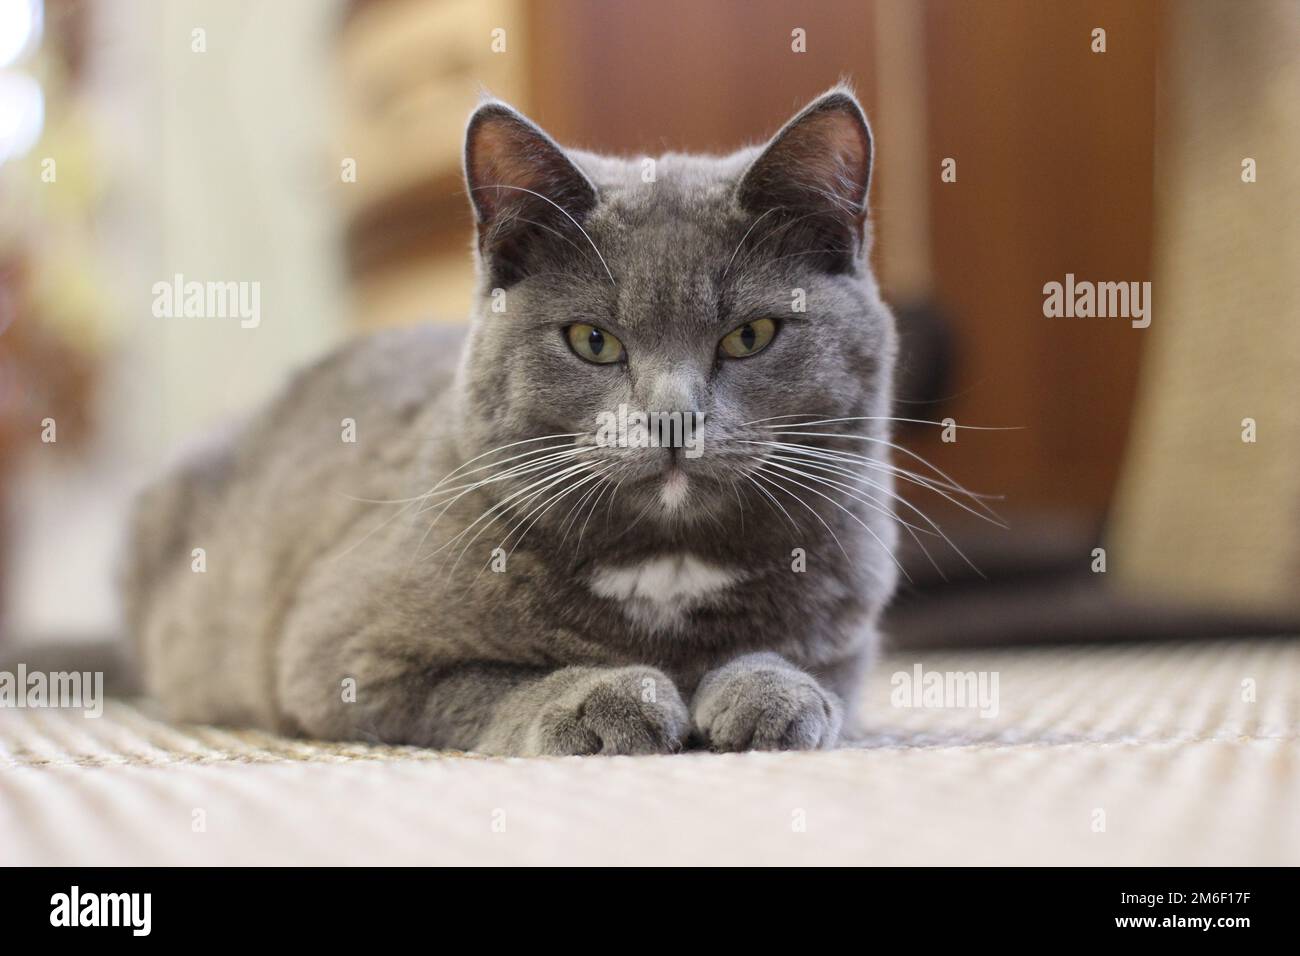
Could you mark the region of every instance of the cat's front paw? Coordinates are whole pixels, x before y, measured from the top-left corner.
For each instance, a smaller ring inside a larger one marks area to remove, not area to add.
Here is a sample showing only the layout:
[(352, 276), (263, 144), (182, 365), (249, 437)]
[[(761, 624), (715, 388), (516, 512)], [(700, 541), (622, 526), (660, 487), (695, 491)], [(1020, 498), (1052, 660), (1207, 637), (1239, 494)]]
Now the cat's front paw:
[(717, 751), (778, 750), (805, 750), (831, 747), (836, 742), (841, 722), (841, 709), (838, 699), (819, 685), (815, 679), (774, 654), (757, 654), (741, 658), (706, 675), (700, 684), (692, 704), (693, 720), (696, 731), (706, 745)]
[(528, 750), (539, 755), (618, 754), (651, 754), (676, 752), (681, 749), (690, 727), (689, 713), (675, 686), (662, 672), (650, 667), (627, 667), (589, 672), (543, 706), (530, 727)]

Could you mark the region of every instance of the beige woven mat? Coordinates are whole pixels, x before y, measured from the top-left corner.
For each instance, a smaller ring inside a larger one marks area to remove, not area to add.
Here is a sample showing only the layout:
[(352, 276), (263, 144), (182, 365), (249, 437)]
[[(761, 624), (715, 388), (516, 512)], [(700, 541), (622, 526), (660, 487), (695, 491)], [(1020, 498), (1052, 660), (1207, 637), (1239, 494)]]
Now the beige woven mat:
[[(1059, 863), (1300, 864), (1300, 640), (909, 655), (885, 658), (866, 689), (868, 735), (853, 747), (826, 753), (510, 760), (413, 750), (291, 741), (259, 733), (166, 725), (135, 706), (116, 702), (96, 721), (63, 711), (0, 711), (0, 863), (612, 863)], [(998, 674), (998, 715), (984, 718), (974, 709), (901, 708), (891, 705), (895, 673), (913, 674), (918, 662), (923, 671)]]

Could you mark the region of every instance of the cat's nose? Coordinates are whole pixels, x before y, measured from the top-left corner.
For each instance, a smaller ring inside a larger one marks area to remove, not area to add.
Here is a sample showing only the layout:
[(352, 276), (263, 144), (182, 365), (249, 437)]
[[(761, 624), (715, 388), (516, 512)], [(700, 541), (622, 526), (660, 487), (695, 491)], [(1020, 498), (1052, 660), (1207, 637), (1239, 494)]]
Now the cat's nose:
[(672, 368), (660, 372), (645, 382), (644, 407), (653, 410), (701, 416), (706, 384), (702, 376), (687, 368)]

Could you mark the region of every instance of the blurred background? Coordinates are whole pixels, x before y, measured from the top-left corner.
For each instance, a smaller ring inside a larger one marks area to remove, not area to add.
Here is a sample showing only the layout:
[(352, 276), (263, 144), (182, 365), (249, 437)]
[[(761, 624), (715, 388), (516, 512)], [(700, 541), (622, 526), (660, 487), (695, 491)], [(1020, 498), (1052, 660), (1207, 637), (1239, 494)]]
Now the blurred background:
[[(122, 512), (132, 490), (198, 434), (249, 412), (296, 366), (347, 337), (387, 325), (463, 321), (472, 296), (471, 221), (458, 167), (464, 119), (484, 89), (522, 108), (564, 144), (637, 156), (673, 150), (724, 152), (769, 136), (799, 105), (842, 78), (855, 85), (875, 128), (874, 262), (905, 336), (898, 416), (1017, 430), (960, 432), (953, 443), (934, 425), (904, 426), (899, 441), (990, 501), (1007, 527), (979, 521), (931, 496), (921, 501), (984, 574), (937, 550), (938, 570), (915, 553), (890, 625), (902, 646), (1271, 633), (1300, 627), (1300, 161), (1300, 5), (1290, 0), (1042, 3), (1037, 0), (612, 2), (495, 0), (0, 0), (0, 618), (4, 635), (86, 637), (115, 627), (114, 573)], [(154, 317), (154, 284), (185, 279), (260, 283), (261, 323)], [(1150, 328), (1118, 318), (1045, 318), (1044, 285), (1066, 279), (1152, 284)]]

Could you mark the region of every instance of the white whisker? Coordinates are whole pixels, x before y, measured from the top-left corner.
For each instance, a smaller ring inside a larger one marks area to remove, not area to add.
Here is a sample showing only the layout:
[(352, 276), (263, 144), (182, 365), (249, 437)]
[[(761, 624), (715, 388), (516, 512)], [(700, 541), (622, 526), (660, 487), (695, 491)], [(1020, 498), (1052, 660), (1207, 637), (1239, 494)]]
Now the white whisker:
[(935, 561), (924, 544), (916, 535), (916, 531), (941, 537), (955, 553), (959, 555), (972, 570), (983, 578), (984, 574), (974, 563), (951, 539), (936, 522), (923, 512), (920, 508), (876, 482), (848, 470), (826, 465), (817, 464), (799, 459), (787, 459), (779, 455), (772, 455), (773, 462), (791, 460), (805, 467), (817, 469), (850, 477), (866, 482), (883, 491), (904, 506), (913, 511), (930, 526), (931, 530), (923, 529), (903, 521), (899, 522), (906, 528), (940, 576), (947, 581), (947, 576)]
[(831, 536), (847, 562), (851, 565), (853, 562), (844, 548), (838, 537), (819, 513), (800, 497), (775, 481), (775, 477), (783, 477), (776, 473), (768, 474), (760, 467), (752, 473), (754, 477), (774, 486), (778, 490), (783, 492), (791, 497), (814, 516), (822, 525)]
[[(557, 466), (561, 469), (557, 475), (554, 470), (537, 480), (514, 492), (492, 505), (469, 525), (439, 548), (425, 557), (431, 557), (454, 545), (484, 519), (503, 508), (509, 510), (514, 507), (520, 497), (526, 495), (539, 486), (543, 486), (542, 490), (550, 486), (548, 482), (554, 483), (569, 475), (591, 467), (591, 462), (579, 462), (575, 464), (563, 462)], [(480, 529), (469, 542), (470, 545), (493, 523), (500, 517), (499, 513), (489, 524)]]
[[(807, 474), (798, 468), (794, 468), (791, 464), (798, 464), (807, 467), (817, 467), (801, 460), (777, 455), (770, 455), (766, 457), (756, 457), (751, 460), (768, 463), (810, 479), (821, 482), (844, 491), (852, 498), (906, 527), (918, 532), (931, 535), (936, 535), (935, 531), (914, 525), (901, 518), (893, 511), (866, 495), (861, 490), (837, 481)], [(859, 481), (870, 481), (861, 476), (844, 471), (840, 472)]]
[[(435, 490), (448, 480), (455, 476), (465, 467), (485, 457), (520, 445), (560, 438), (573, 438), (580, 437), (585, 433), (576, 432), (572, 433), (561, 433), (526, 439), (509, 443), (486, 451), (466, 461), (443, 477), (431, 490)], [(490, 467), (494, 464), (501, 464), (505, 461), (515, 460), (513, 457), (505, 459), (501, 462), (491, 463), (482, 467)], [(553, 448), (567, 447), (573, 443), (561, 443)]]
[(527, 188), (502, 184), (492, 184), (483, 186), (475, 187), (476, 191), (480, 189), (511, 189), (529, 194), (548, 203), (568, 218), (587, 240), (596, 254), (605, 270), (612, 284), (617, 285), (616, 281), (604, 258), (590, 236), (578, 221), (564, 209), (548, 197)]
[[(841, 418), (826, 418), (787, 425), (765, 426), (772, 430), (780, 431), (790, 428), (796, 428), (838, 423), (862, 421), (882, 421), (950, 427), (965, 430), (994, 431), (1024, 430), (1026, 426), (978, 426), (902, 417), (888, 416), (853, 416)], [(761, 420), (769, 421), (774, 419)]]
[(782, 207), (774, 207), (767, 210), (757, 217), (741, 238), (727, 264), (723, 271), (722, 276), (726, 276), (740, 250), (756, 226), (767, 216), (776, 211)]
[(793, 519), (782, 505), (765, 488), (758, 484), (753, 475), (745, 472), (744, 476), (758, 491), (764, 495), (769, 504), (770, 509), (774, 504), (786, 518), (795, 534), (799, 534), (801, 530), (799, 526)]
[[(939, 495), (965, 512), (1003, 528), (1007, 527), (990, 509), (979, 500), (982, 496), (900, 467), (889, 462), (862, 455), (793, 443), (748, 441), (740, 443), (775, 447), (790, 453), (845, 464), (858, 464), (894, 476)], [(975, 510), (946, 493), (944, 489), (968, 496), (989, 513), (987, 514)]]
[(951, 476), (918, 454), (896, 443), (873, 436), (815, 432), (783, 432), (780, 434), (801, 437), (822, 437), (875, 442), (900, 452), (928, 467), (946, 481), (977, 502), (983, 508), (996, 518), (996, 513), (979, 499), (989, 496), (981, 496), (967, 490)]
[[(527, 534), (540, 518), (552, 507), (565, 497), (590, 482), (600, 479), (610, 469), (606, 467), (605, 472), (598, 472), (586, 475), (576, 481), (561, 489), (521, 518), (502, 540), (498, 547), (505, 549), (507, 555), (512, 554), (522, 543)], [(508, 548), (505, 547), (510, 538), (523, 522), (528, 520), (531, 515), (532, 519), (525, 528), (516, 542)]]
[[(413, 553), (412, 563), (434, 528), (441, 519), (459, 500), (472, 493), (491, 484), (518, 479), (539, 472), (551, 471), (556, 466), (560, 466), (585, 453), (590, 453), (593, 449), (586, 447), (577, 447), (549, 455), (542, 459), (525, 462), (465, 486), (457, 486), (443, 491), (448, 495), (458, 487), (465, 488), (450, 498), (416, 510), (416, 516), (441, 505), (440, 509), (429, 522)], [(436, 549), (433, 554), (439, 553)]]
[[(794, 479), (779, 475), (785, 480), (797, 485), (823, 498), (842, 511), (863, 528), (888, 554), (900, 571), (910, 583), (911, 579), (891, 548), (877, 535), (875, 531), (865, 524), (858, 516), (854, 514), (838, 502), (826, 495)], [(812, 512), (821, 520), (821, 516), (814, 511)], [(822, 523), (826, 526), (828, 531), (832, 530), (826, 525), (823, 519)], [(759, 471), (765, 470), (760, 466)], [(831, 535), (834, 537), (833, 530)], [(843, 551), (842, 545), (840, 550)], [(836, 539), (838, 545), (838, 538)]]

